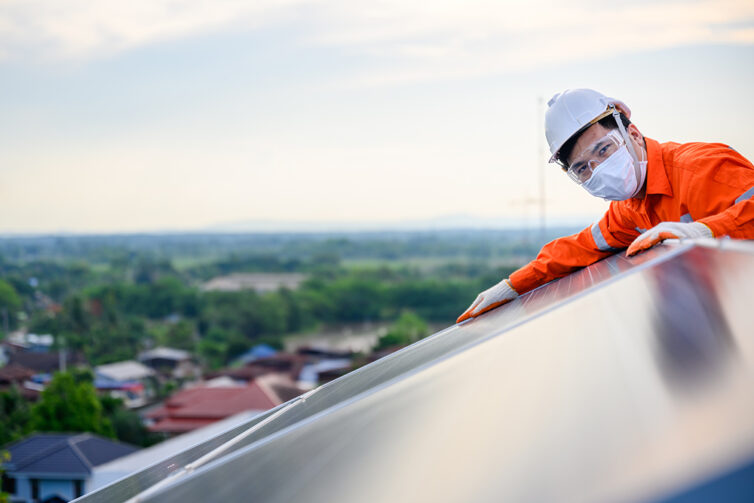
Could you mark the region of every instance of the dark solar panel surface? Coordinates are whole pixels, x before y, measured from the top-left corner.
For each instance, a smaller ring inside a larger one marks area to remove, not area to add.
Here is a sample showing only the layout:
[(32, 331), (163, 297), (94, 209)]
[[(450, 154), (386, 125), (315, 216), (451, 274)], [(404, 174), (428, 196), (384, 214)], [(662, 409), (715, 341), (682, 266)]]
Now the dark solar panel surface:
[[(522, 297), (514, 303), (471, 322), (451, 328), (324, 386), (303, 402), (296, 404), (231, 448), (225, 456), (140, 497), (144, 501), (195, 501), (237, 499), (260, 501), (401, 501), (600, 500), (622, 496), (624, 500), (650, 499), (718, 470), (754, 452), (754, 431), (741, 417), (754, 411), (749, 390), (754, 359), (750, 338), (753, 316), (748, 299), (754, 298), (754, 261), (750, 253), (685, 246), (662, 247), (630, 260), (619, 254)], [(245, 427), (233, 431), (87, 496), (80, 501), (122, 501)]]

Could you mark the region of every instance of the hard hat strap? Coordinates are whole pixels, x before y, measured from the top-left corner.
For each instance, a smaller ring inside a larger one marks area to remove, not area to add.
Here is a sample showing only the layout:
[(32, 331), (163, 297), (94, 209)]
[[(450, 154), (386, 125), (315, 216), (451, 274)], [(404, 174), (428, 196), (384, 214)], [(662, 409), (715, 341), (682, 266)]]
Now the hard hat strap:
[(640, 163), (632, 141), (620, 117), (620, 113), (615, 105), (611, 103), (612, 114), (625, 141), (628, 149), (633, 159), (634, 168), (637, 180), (641, 180), (642, 177)]
[(610, 106), (612, 109), (612, 114), (623, 137), (628, 147), (634, 162), (638, 165), (639, 160), (634, 148), (633, 144), (621, 119), (619, 110), (615, 106), (611, 104)]

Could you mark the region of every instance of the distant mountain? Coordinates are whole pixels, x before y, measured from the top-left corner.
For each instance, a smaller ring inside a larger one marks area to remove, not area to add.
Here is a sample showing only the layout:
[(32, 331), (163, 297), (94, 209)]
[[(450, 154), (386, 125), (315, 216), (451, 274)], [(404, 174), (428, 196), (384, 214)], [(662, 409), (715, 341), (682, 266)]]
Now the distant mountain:
[[(275, 221), (253, 220), (219, 223), (197, 230), (211, 233), (222, 232), (339, 232), (384, 231), (416, 231), (466, 229), (514, 229), (539, 228), (539, 220), (530, 220), (505, 218), (483, 217), (461, 214), (435, 217), (427, 219), (374, 222), (316, 222), (294, 221)], [(588, 225), (592, 221), (587, 217), (575, 218), (547, 219), (547, 227), (579, 227)]]

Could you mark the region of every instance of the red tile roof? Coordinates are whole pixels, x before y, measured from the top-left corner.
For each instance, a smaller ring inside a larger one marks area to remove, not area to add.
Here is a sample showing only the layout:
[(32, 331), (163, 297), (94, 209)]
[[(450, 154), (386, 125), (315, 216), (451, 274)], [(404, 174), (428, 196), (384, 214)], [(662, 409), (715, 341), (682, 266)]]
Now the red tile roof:
[(200, 386), (183, 390), (170, 397), (163, 406), (151, 412), (146, 416), (156, 421), (149, 428), (152, 432), (176, 433), (189, 431), (240, 412), (250, 410), (264, 411), (272, 408), (283, 402), (268, 385), (260, 382), (254, 381), (245, 386), (221, 387), (210, 387)]

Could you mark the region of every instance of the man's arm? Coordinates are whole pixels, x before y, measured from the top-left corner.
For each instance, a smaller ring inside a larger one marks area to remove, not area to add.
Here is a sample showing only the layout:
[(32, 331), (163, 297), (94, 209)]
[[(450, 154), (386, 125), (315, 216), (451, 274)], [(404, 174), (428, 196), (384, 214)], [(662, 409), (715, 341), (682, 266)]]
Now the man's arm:
[(617, 203), (611, 203), (610, 208), (600, 221), (574, 235), (557, 239), (545, 245), (533, 261), (511, 274), (510, 283), (517, 293), (522, 294), (550, 281), (566, 275), (580, 268), (584, 267), (627, 247), (639, 233), (620, 214)]
[(510, 278), (504, 280), (480, 294), (466, 311), (458, 318), (457, 323), (474, 317), (509, 302), (518, 296), (550, 281), (566, 275), (575, 270), (587, 266), (628, 246), (639, 233), (621, 218), (617, 203), (612, 203), (609, 209), (600, 221), (574, 235), (557, 239), (545, 245), (533, 261), (511, 274)]
[(665, 239), (680, 238), (717, 237), (728, 236), (741, 239), (754, 239), (754, 165), (729, 146), (721, 144), (705, 144), (698, 143), (690, 145), (687, 151), (682, 153), (681, 161), (697, 168), (686, 192), (687, 207), (691, 210), (691, 215), (708, 215), (689, 223), (663, 222), (641, 235), (629, 248), (627, 252), (629, 256), (655, 245)]

